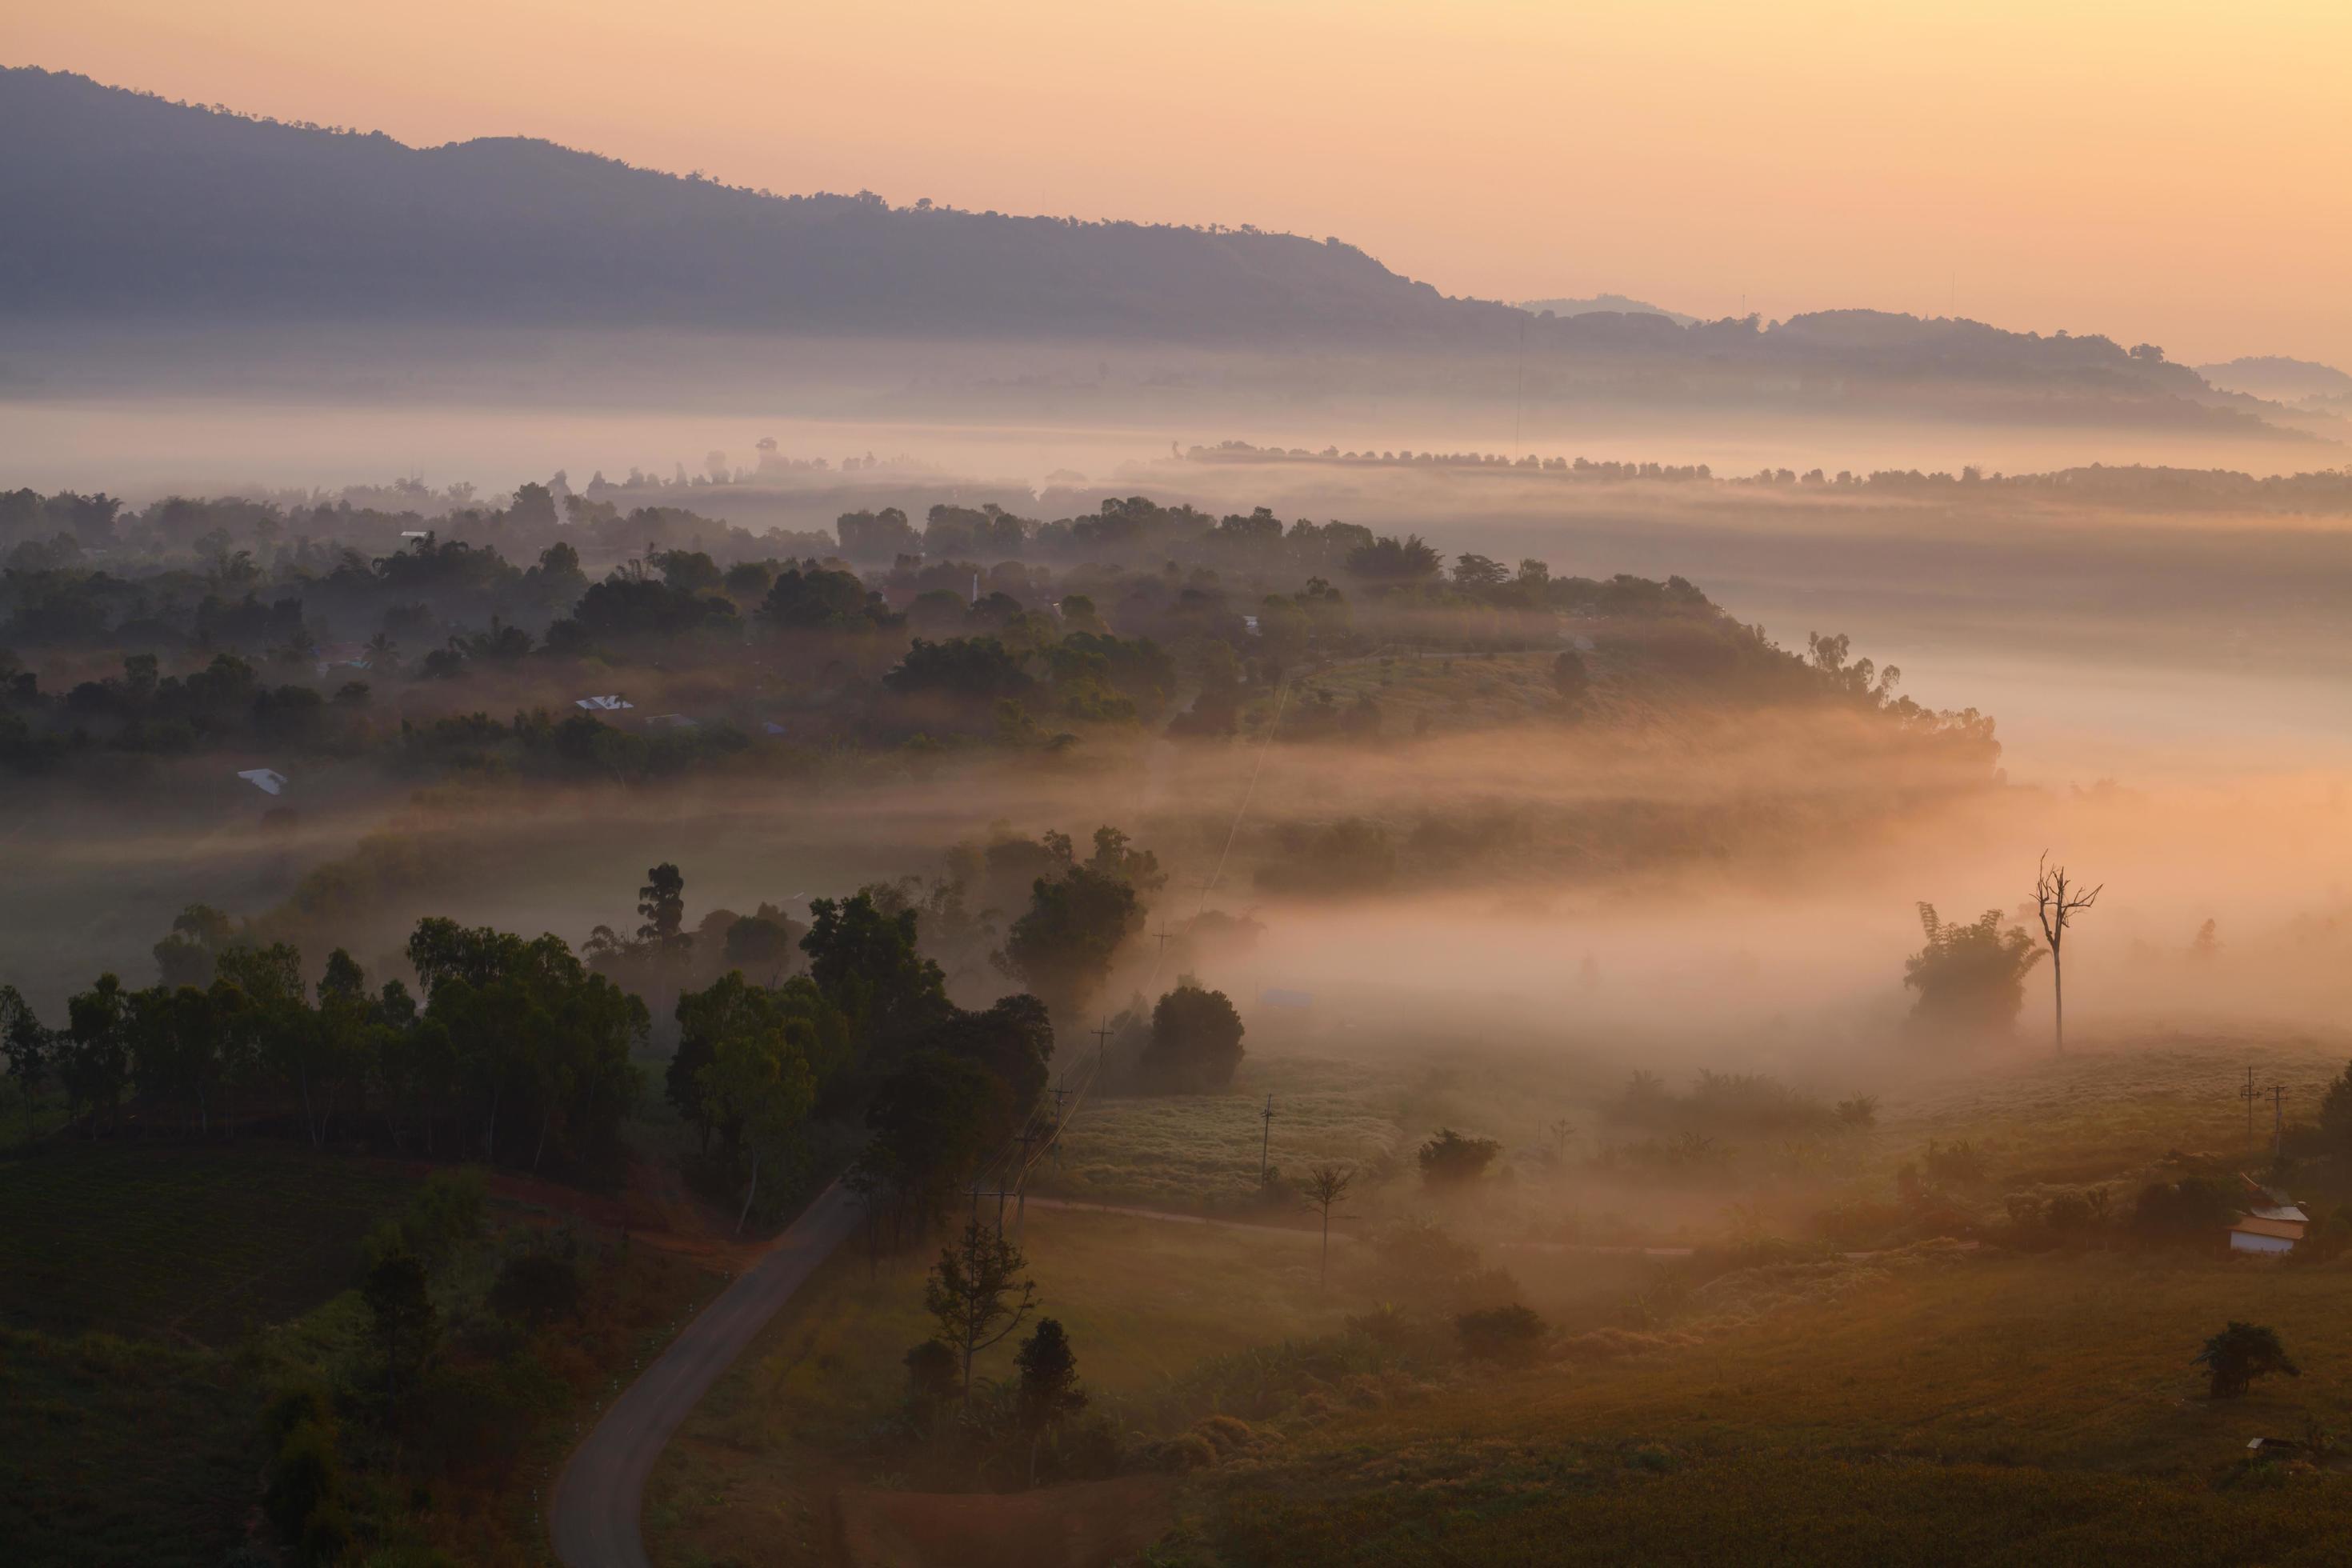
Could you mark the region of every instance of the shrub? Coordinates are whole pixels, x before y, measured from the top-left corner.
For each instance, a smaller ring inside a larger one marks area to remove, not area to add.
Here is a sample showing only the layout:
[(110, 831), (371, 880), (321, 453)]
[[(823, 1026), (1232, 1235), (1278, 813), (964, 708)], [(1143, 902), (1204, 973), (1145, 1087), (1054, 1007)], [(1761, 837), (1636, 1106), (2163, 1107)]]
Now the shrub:
[[(296, 1545), (304, 1561), (332, 1561), (334, 1553), (316, 1550), (311, 1528), (315, 1516), (333, 1507), (341, 1490), (341, 1471), (331, 1426), (308, 1417), (297, 1421), (284, 1436), (274, 1460), (264, 1500), (265, 1511), (285, 1538)], [(331, 1531), (319, 1531), (319, 1545)]]
[(1476, 1182), (1502, 1152), (1500, 1143), (1493, 1140), (1465, 1135), (1444, 1127), (1421, 1146), (1417, 1157), (1424, 1184), (1433, 1189), (1460, 1189)]
[(908, 1374), (908, 1402), (917, 1412), (925, 1414), (959, 1398), (961, 1387), (960, 1363), (953, 1349), (935, 1337), (913, 1347), (902, 1359)]
[(560, 1319), (576, 1319), (580, 1314), (583, 1283), (578, 1265), (570, 1254), (535, 1250), (509, 1257), (501, 1267), (489, 1295), (489, 1304), (499, 1314), (538, 1329)]
[(1515, 1304), (1464, 1313), (1455, 1318), (1454, 1326), (1465, 1353), (1475, 1359), (1522, 1365), (1532, 1361), (1547, 1332), (1547, 1325), (1538, 1314), (1523, 1305)]
[(2276, 1372), (2299, 1377), (2299, 1368), (2287, 1355), (2274, 1330), (2231, 1320), (2222, 1331), (2210, 1338), (2192, 1363), (2206, 1366), (2210, 1373), (2210, 1394), (2214, 1400), (2243, 1395), (2254, 1379)]
[(2238, 1211), (2237, 1195), (2227, 1186), (2212, 1179), (2191, 1177), (2174, 1183), (2154, 1182), (2141, 1192), (2131, 1216), (2130, 1228), (2136, 1237), (2147, 1243), (2219, 1245)]

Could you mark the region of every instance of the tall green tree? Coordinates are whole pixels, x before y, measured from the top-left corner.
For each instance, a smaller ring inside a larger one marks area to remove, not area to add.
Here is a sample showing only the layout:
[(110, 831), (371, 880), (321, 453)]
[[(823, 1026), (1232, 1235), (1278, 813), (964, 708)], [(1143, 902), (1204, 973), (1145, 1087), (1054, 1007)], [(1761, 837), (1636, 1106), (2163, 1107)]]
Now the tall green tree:
[(66, 1048), (58, 1055), (57, 1076), (66, 1089), (66, 1110), (87, 1118), (87, 1131), (96, 1139), (101, 1117), (110, 1117), (122, 1103), (122, 1090), (130, 1088), (130, 1041), (124, 1029), (130, 1011), (130, 996), (113, 973), (100, 973), (97, 984), (66, 1000)]
[(26, 1109), (26, 1143), (29, 1146), (34, 1137), (36, 1104), (39, 1090), (52, 1071), (53, 1038), (14, 985), (0, 984), (0, 1058), (5, 1058), (6, 1076), (14, 1085)]
[(362, 1282), (362, 1296), (370, 1311), (376, 1342), (384, 1362), (387, 1398), (396, 1398), (403, 1375), (413, 1377), (429, 1357), (437, 1328), (437, 1314), (430, 1300), (425, 1265), (403, 1245), (387, 1248), (369, 1268)]
[(855, 1036), (888, 1048), (900, 1048), (950, 1013), (940, 964), (922, 956), (918, 946), (919, 915), (910, 908), (885, 914), (869, 891), (845, 900), (820, 899), (812, 901), (812, 926), (800, 943), (811, 961), (811, 975), (820, 991), (851, 1020)]
[(1080, 1015), (1102, 985), (1120, 948), (1143, 927), (1144, 910), (1134, 886), (1118, 876), (1080, 863), (1055, 879), (1039, 879), (1033, 884), (1031, 908), (1013, 923), (996, 959), (998, 966), (1066, 1018)]
[(1015, 1407), (1021, 1426), (1030, 1436), (1030, 1485), (1037, 1484), (1037, 1455), (1046, 1434), (1084, 1409), (1088, 1400), (1079, 1384), (1076, 1356), (1064, 1327), (1057, 1319), (1043, 1318), (1018, 1347), (1014, 1359), (1019, 1373)]
[(800, 1040), (814, 1032), (803, 1019), (766, 1024), (746, 1015), (716, 1037), (712, 1060), (698, 1073), (703, 1099), (714, 1117), (731, 1129), (740, 1151), (749, 1158), (747, 1192), (736, 1229), (740, 1234), (756, 1202), (763, 1164), (772, 1169), (787, 1163), (798, 1151), (800, 1130), (814, 1102), (814, 1080)]
[(1020, 1248), (1002, 1234), (974, 1220), (967, 1225), (959, 1241), (943, 1247), (927, 1282), (924, 1306), (941, 1328), (941, 1337), (959, 1356), (964, 1406), (969, 1409), (974, 1356), (1012, 1334), (1034, 1307), (1034, 1281), (1021, 1277), (1028, 1265)]
[(900, 1235), (924, 1231), (945, 1215), (962, 1183), (990, 1144), (988, 1130), (1008, 1120), (1006, 1092), (1001, 1082), (977, 1063), (942, 1049), (919, 1050), (878, 1085), (866, 1114), (870, 1138), (849, 1173), (849, 1184), (867, 1202), (870, 1224)]

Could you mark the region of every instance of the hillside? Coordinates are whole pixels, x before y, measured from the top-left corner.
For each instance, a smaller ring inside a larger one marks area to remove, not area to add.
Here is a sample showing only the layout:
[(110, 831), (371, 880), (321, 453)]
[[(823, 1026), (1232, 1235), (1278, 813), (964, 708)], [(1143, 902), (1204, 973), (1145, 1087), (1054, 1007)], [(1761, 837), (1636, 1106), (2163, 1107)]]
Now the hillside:
[(2227, 363), (2198, 366), (2199, 374), (2216, 387), (2284, 403), (2328, 400), (2352, 400), (2352, 374), (2326, 364), (2284, 356), (2245, 356)]
[(0, 73), (0, 185), (13, 232), (0, 257), (0, 294), (11, 313), (136, 311), (152, 315), (400, 318), (711, 327), (821, 333), (1112, 336), (1207, 342), (1350, 332), (1397, 338), (1500, 331), (1507, 307), (1445, 300), (1344, 245), (1285, 236), (890, 207), (870, 195), (778, 197), (645, 170), (539, 141), (499, 137), (417, 150), (386, 137), (280, 124), (177, 104), (36, 68)]
[(1564, 318), (1603, 312), (1664, 317), (1682, 326), (1692, 325), (1699, 319), (1620, 294), (1605, 292), (1595, 296), (1581, 298), (1546, 298), (1519, 301), (1519, 308), (1538, 316), (1547, 312)]
[[(157, 325), (564, 328), (726, 334), (740, 344), (817, 337), (852, 342), (1132, 343), (1270, 352), (1302, 347), (1352, 355), (1464, 356), (1485, 363), (1444, 381), (1457, 396), (1879, 412), (1896, 405), (1963, 418), (2220, 426), (2262, 435), (2272, 405), (2212, 389), (2192, 370), (2095, 335), (2015, 333), (1980, 323), (1863, 310), (1706, 322), (1615, 308), (1547, 317), (1498, 302), (1448, 297), (1335, 238), (890, 205), (874, 194), (778, 196), (643, 169), (537, 140), (496, 137), (415, 149), (385, 136), (280, 123), (106, 87), (77, 75), (0, 68), (0, 202), (11, 216), (0, 256), (0, 319), (47, 330), (66, 365), (96, 351), (75, 322), (134, 336)], [(1364, 371), (1286, 362), (1283, 374), (1323, 384), (1429, 384), (1432, 372), (1409, 360)]]

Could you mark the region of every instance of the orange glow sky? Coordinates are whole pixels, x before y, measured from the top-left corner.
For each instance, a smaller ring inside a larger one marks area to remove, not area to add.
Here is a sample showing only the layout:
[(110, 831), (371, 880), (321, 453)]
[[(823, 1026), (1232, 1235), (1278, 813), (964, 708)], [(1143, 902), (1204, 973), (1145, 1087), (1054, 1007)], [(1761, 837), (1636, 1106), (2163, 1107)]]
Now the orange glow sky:
[(383, 130), (413, 144), (515, 132), (777, 191), (857, 189), (1007, 211), (1241, 224), (1343, 237), (1449, 292), (1507, 298), (1618, 290), (1704, 315), (1863, 305), (2158, 342), (2177, 360), (2279, 352), (2352, 365), (2352, 6), (2342, 0), (1874, 3), (1870, 0), (1602, 0), (1586, 5), (1296, 0), (1146, 5), (1035, 0), (848, 0), (826, 6), (751, 0), (21, 0), (0, 36), (0, 58), (260, 113)]

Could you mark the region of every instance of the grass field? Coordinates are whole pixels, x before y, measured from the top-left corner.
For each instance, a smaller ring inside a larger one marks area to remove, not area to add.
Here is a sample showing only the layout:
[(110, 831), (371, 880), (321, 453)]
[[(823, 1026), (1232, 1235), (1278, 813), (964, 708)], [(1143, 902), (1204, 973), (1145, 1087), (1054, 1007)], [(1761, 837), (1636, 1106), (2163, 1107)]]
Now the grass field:
[(110, 1140), (85, 1145), (54, 1142), (39, 1156), (0, 1163), (0, 1321), (51, 1333), (74, 1334), (91, 1329), (128, 1335), (223, 1344), (258, 1326), (299, 1314), (352, 1282), (366, 1231), (398, 1207), (415, 1183), (373, 1165), (262, 1142), (231, 1146)]
[(245, 1538), (264, 1458), (257, 1385), (228, 1346), (259, 1328), (296, 1321), (351, 1285), (365, 1231), (399, 1207), (415, 1184), (365, 1164), (268, 1142), (233, 1146), (62, 1140), (0, 1164), (0, 1538), (11, 1547), (0, 1556), (28, 1563), (216, 1564)]
[[(921, 1309), (922, 1280), (936, 1253), (909, 1254), (874, 1264), (854, 1247), (835, 1256), (771, 1324), (690, 1418), (658, 1466), (648, 1491), (647, 1529), (656, 1563), (825, 1563), (827, 1542), (818, 1525), (830, 1483), (877, 1481), (849, 1456), (903, 1393), (905, 1351), (937, 1331)], [(1160, 1223), (1037, 1207), (1025, 1215), (1023, 1239), (1044, 1312), (1064, 1321), (1097, 1406), (1119, 1412), (1123, 1427), (1144, 1420), (1153, 1395), (1205, 1359), (1284, 1337), (1331, 1332), (1360, 1302), (1352, 1294), (1318, 1289), (1315, 1248), (1308, 1237)], [(980, 1376), (1010, 1375), (1012, 1342), (983, 1356)]]
[[(1276, 1460), (1214, 1474), (1195, 1494), (1188, 1554), (1201, 1562), (1330, 1563), (1643, 1562), (1735, 1563), (2320, 1562), (2336, 1560), (2352, 1520), (2352, 1476), (2273, 1473), (2229, 1484), (2247, 1438), (2352, 1426), (2352, 1348), (2339, 1332), (2347, 1268), (2098, 1254), (1986, 1258), (1883, 1279), (1829, 1300), (1612, 1365), (1540, 1372), (1439, 1394), (1421, 1405), (1346, 1415), (1298, 1437)], [(2190, 1355), (2231, 1317), (2273, 1325), (2302, 1363), (2301, 1379), (2272, 1378), (2238, 1401), (2209, 1402)]]
[(1332, 1058), (1260, 1054), (1248, 1059), (1231, 1093), (1213, 1096), (1100, 1097), (1085, 1103), (1063, 1134), (1059, 1152), (1039, 1164), (1037, 1190), (1092, 1201), (1118, 1201), (1192, 1211), (1244, 1207), (1257, 1199), (1264, 1126), (1258, 1113), (1269, 1093), (1280, 1101), (1273, 1164), (1297, 1176), (1318, 1160), (1371, 1168), (1407, 1157), (1406, 1107), (1413, 1101), (1414, 1078), (1401, 1069), (1366, 1068)]
[(215, 1568), (241, 1538), (263, 1456), (256, 1396), (227, 1359), (207, 1350), (142, 1344), (103, 1334), (61, 1338), (0, 1328), (0, 1558), (25, 1564), (182, 1564)]
[[(2352, 1261), (2290, 1264), (2116, 1247), (2025, 1252), (1933, 1244), (1893, 1258), (1824, 1257), (1718, 1275), (1636, 1258), (1505, 1245), (1559, 1209), (1608, 1207), (1701, 1241), (1723, 1236), (1737, 1207), (1771, 1234), (1803, 1238), (1802, 1215), (1841, 1199), (1892, 1205), (1895, 1169), (1935, 1141), (1981, 1149), (1988, 1175), (1965, 1199), (1997, 1228), (2006, 1197), (2103, 1184), (2125, 1208), (2144, 1179), (2193, 1166), (2218, 1173), (2262, 1163), (2233, 1089), (2249, 1062), (2308, 1117), (2344, 1052), (2336, 1040), (2170, 1037), (2095, 1043), (2069, 1056), (1903, 1063), (1884, 1086), (1877, 1127), (1832, 1168), (1756, 1166), (1675, 1189), (1592, 1166), (1601, 1100), (1622, 1077), (1604, 1065), (1460, 1049), (1433, 1058), (1259, 1053), (1230, 1097), (1096, 1100), (1066, 1136), (1056, 1184), (1076, 1195), (1265, 1219), (1301, 1216), (1257, 1203), (1258, 1108), (1276, 1093), (1275, 1163), (1295, 1171), (1320, 1157), (1357, 1163), (1367, 1182), (1323, 1292), (1313, 1288), (1313, 1237), (1032, 1209), (1026, 1223), (1045, 1309), (1068, 1323), (1087, 1380), (1134, 1436), (1181, 1430), (1204, 1359), (1330, 1333), (1391, 1290), (1362, 1234), (1424, 1206), (1410, 1151), (1433, 1124), (1503, 1133), (1518, 1173), (1447, 1222), (1485, 1247), (1560, 1335), (1528, 1371), (1419, 1363), (1415, 1396), (1354, 1401), (1338, 1385), (1244, 1412), (1264, 1441), (1186, 1481), (1159, 1563), (1606, 1563), (2331, 1562), (2352, 1526), (2352, 1475), (2320, 1467), (2243, 1468), (2248, 1437), (2352, 1433), (2352, 1343), (2340, 1331)], [(918, 1307), (922, 1257), (883, 1265), (837, 1258), (696, 1415), (656, 1472), (648, 1518), (664, 1564), (822, 1563), (832, 1489), (907, 1485), (860, 1456), (904, 1383), (898, 1355), (930, 1331)], [(2236, 1401), (2210, 1402), (2191, 1356), (2231, 1318), (2273, 1326), (2303, 1368)], [(1543, 1170), (1511, 1128), (1561, 1102), (1584, 1131), (1564, 1170)], [(2289, 1173), (2297, 1196), (2332, 1202), (2344, 1173), (2314, 1160)]]

